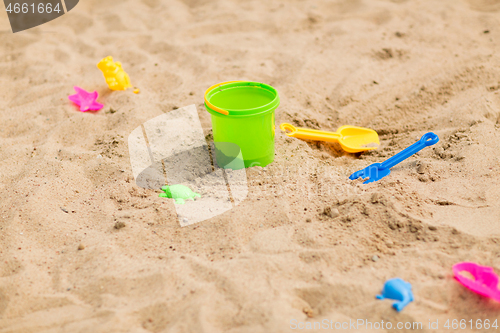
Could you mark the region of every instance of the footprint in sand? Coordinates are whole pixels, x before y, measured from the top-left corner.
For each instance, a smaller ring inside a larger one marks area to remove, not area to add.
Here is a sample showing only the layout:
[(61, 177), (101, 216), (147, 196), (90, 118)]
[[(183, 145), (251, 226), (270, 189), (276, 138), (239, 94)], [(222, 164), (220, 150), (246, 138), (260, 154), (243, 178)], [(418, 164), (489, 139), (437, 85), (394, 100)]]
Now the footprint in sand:
[(500, 0), (467, 0), (467, 1), (472, 9), (479, 11), (486, 12), (495, 12), (499, 10), (500, 10)]

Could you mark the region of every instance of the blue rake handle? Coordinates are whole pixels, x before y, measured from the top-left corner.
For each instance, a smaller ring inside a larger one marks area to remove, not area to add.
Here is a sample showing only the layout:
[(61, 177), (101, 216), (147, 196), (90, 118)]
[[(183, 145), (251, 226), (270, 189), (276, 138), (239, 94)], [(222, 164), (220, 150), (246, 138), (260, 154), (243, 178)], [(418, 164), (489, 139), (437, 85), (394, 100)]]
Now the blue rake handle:
[(439, 137), (435, 134), (430, 132), (423, 135), (420, 140), (410, 146), (399, 153), (388, 159), (382, 163), (381, 162), (380, 168), (385, 168), (389, 169), (405, 160), (426, 147), (436, 144), (439, 140)]
[(394, 166), (403, 161), (424, 148), (436, 144), (439, 140), (437, 135), (431, 132), (424, 134), (421, 139), (412, 145), (382, 163), (375, 163), (371, 165), (352, 174), (348, 179), (354, 180), (361, 177), (361, 178), (368, 179), (363, 183), (365, 184), (377, 181), (390, 174), (390, 169)]

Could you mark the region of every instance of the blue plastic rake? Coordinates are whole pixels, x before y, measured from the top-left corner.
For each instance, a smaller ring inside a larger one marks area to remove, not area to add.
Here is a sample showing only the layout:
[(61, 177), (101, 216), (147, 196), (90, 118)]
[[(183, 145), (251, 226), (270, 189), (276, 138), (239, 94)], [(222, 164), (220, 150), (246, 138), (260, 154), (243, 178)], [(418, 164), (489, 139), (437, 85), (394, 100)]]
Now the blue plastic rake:
[(423, 135), (420, 140), (382, 163), (376, 163), (372, 164), (367, 167), (352, 174), (348, 179), (354, 180), (360, 178), (366, 179), (363, 184), (365, 184), (377, 181), (390, 174), (390, 168), (398, 164), (418, 152), (426, 147), (433, 145), (439, 142), (439, 138), (435, 133), (430, 132)]

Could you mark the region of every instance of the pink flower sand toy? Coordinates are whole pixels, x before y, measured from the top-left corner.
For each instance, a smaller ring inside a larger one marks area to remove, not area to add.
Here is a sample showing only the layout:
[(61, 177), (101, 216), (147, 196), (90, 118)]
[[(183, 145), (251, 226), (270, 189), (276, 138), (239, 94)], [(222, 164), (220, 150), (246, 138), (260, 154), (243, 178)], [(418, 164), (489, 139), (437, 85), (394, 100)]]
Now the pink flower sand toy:
[[(488, 297), (500, 302), (500, 292), (498, 289), (498, 285), (499, 279), (491, 267), (482, 266), (472, 262), (462, 262), (454, 265), (453, 270), (455, 278), (464, 286), (478, 294)], [(460, 273), (462, 272), (466, 272), (472, 275), (473, 279), (468, 278)]]
[(90, 110), (96, 111), (102, 109), (104, 105), (99, 103), (96, 101), (98, 97), (98, 92), (94, 91), (93, 93), (88, 92), (81, 88), (75, 85), (74, 89), (77, 93), (68, 97), (70, 101), (74, 102), (76, 104), (80, 107), (80, 111), (84, 112)]

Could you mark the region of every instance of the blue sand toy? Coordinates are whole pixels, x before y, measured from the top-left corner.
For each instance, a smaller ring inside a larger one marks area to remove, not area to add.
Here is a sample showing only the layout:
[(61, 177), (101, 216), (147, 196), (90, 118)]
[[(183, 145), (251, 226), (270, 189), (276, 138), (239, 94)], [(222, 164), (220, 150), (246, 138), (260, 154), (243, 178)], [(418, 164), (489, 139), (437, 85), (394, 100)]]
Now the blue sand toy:
[(376, 298), (382, 300), (386, 298), (400, 301), (393, 303), (393, 307), (399, 312), (407, 305), (415, 299), (412, 292), (412, 288), (411, 284), (399, 278), (395, 278), (386, 281), (381, 295), (377, 295)]
[(361, 170), (357, 171), (350, 176), (349, 179), (354, 180), (360, 177), (364, 179), (369, 178), (362, 184), (365, 184), (380, 180), (382, 178), (390, 174), (390, 168), (391, 168), (424, 148), (435, 144), (439, 141), (439, 137), (435, 134), (430, 132), (423, 135), (421, 139), (412, 145), (382, 163), (375, 163)]

